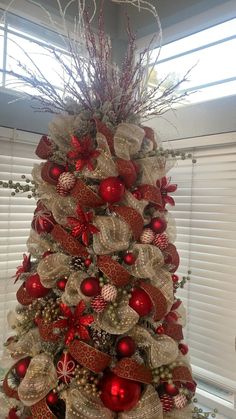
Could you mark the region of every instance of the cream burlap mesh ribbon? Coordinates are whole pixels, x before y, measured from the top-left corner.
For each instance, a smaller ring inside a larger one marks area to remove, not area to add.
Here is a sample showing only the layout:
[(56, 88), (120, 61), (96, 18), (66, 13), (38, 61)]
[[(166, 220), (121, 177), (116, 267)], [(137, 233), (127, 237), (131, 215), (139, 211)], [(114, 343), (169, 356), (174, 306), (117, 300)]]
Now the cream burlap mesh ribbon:
[(99, 230), (99, 233), (93, 235), (93, 246), (94, 252), (98, 255), (102, 255), (120, 251), (125, 250), (129, 247), (129, 242), (131, 238), (131, 231), (129, 225), (124, 221), (114, 216), (98, 216), (94, 219), (94, 223)]
[(40, 261), (37, 268), (37, 271), (40, 277), (42, 284), (47, 288), (53, 288), (55, 285), (58, 279), (68, 276), (70, 273), (69, 263), (70, 257), (62, 253), (56, 253), (47, 256)]

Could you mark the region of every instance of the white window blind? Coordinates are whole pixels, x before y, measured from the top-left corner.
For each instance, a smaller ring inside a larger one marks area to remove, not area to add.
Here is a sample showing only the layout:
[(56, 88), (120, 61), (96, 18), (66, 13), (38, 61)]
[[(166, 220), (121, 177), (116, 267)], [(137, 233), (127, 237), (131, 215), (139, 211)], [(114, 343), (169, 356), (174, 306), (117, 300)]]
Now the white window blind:
[(180, 161), (177, 168), (173, 170), (171, 174), (173, 182), (178, 184), (178, 189), (176, 193), (176, 205), (172, 211), (176, 219), (178, 236), (176, 245), (181, 257), (180, 275), (186, 275), (188, 270), (191, 269), (191, 279), (186, 285), (184, 290), (179, 292), (186, 306), (188, 313), (188, 321), (185, 336), (190, 346), (190, 351), (193, 370), (198, 377), (207, 379), (210, 383), (218, 385), (223, 388), (236, 392), (236, 353), (235, 349), (236, 321), (236, 282), (235, 277), (236, 257), (236, 133), (224, 134), (173, 142), (175, 147), (195, 145), (191, 150), (197, 160), (197, 164), (192, 164), (191, 160)]
[[(0, 192), (0, 331), (0, 354), (2, 349), (2, 345), (8, 335), (7, 318), (6, 320), (7, 312), (15, 307), (16, 303), (15, 293), (19, 286), (19, 282), (15, 285), (12, 277), (16, 271), (16, 267), (21, 264), (23, 253), (27, 253), (26, 243), (29, 233), (32, 216), (35, 205), (35, 200), (27, 198), (27, 194), (11, 197), (11, 190), (0, 187)], [(33, 165), (36, 161), (34, 150), (39, 139), (39, 135), (18, 131), (0, 127), (0, 180), (8, 180), (19, 181), (22, 174), (30, 176)]]

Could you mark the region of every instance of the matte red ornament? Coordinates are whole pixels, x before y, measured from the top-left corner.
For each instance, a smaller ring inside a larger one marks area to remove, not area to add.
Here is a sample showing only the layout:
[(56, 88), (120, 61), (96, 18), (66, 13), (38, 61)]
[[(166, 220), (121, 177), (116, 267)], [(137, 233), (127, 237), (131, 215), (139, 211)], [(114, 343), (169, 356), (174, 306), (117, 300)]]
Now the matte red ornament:
[(99, 384), (100, 384), (101, 393), (100, 396), (103, 403), (106, 407), (112, 411), (118, 412), (127, 411), (133, 409), (137, 404), (140, 399), (141, 395), (141, 387), (140, 383), (122, 378), (110, 372), (104, 375)]
[(47, 404), (52, 406), (56, 404), (58, 401), (58, 394), (56, 392), (52, 391), (46, 396), (46, 400)]
[(165, 383), (164, 385), (165, 391), (168, 395), (173, 396), (177, 396), (175, 395), (179, 394), (179, 390), (177, 386), (175, 384)]
[(64, 291), (66, 286), (67, 280), (67, 278), (62, 278), (58, 280), (56, 284), (58, 289), (62, 291)]
[(185, 344), (180, 343), (178, 346), (179, 349), (183, 355), (186, 355), (188, 353), (189, 349), (187, 345)]
[(151, 311), (153, 307), (152, 303), (150, 298), (146, 292), (140, 288), (135, 288), (132, 293), (129, 303), (130, 307), (134, 309), (141, 317), (144, 316), (148, 315)]
[(159, 234), (163, 233), (166, 229), (167, 227), (167, 223), (165, 219), (164, 218), (156, 217), (151, 220), (151, 228), (154, 232)]
[(23, 379), (26, 374), (28, 367), (30, 363), (31, 359), (29, 356), (18, 361), (16, 365), (15, 366), (15, 371), (18, 377), (18, 378)]
[(133, 265), (135, 263), (136, 257), (133, 253), (129, 252), (125, 254), (123, 258), (124, 262), (128, 265)]
[(80, 289), (83, 295), (87, 296), (88, 297), (94, 297), (100, 294), (101, 289), (99, 283), (99, 279), (95, 277), (89, 277), (87, 278), (86, 278), (81, 282)]
[(100, 182), (99, 189), (99, 194), (104, 201), (109, 203), (113, 203), (118, 202), (122, 199), (123, 196), (125, 191), (125, 187), (123, 182), (118, 178), (120, 177), (108, 177)]
[(46, 296), (50, 291), (50, 289), (44, 287), (41, 282), (40, 280), (40, 276), (36, 273), (34, 274), (29, 276), (26, 281), (25, 283), (25, 287), (28, 294), (33, 298), (40, 298)]
[(116, 351), (118, 356), (121, 357), (130, 357), (134, 354), (136, 350), (136, 346), (135, 342), (133, 338), (129, 336), (125, 336), (119, 340), (116, 345)]
[(175, 274), (172, 274), (172, 279), (173, 283), (177, 283), (179, 281), (179, 277)]

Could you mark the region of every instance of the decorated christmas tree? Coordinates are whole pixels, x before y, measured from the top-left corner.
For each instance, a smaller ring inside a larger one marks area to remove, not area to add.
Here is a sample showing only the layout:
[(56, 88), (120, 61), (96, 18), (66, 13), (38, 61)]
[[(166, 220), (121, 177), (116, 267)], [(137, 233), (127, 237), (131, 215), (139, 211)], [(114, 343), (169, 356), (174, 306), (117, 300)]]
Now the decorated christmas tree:
[[(101, 13), (99, 32), (95, 37), (84, 12), (84, 41), (87, 53), (82, 59), (76, 42), (70, 38), (68, 42), (71, 59), (70, 66), (56, 50), (50, 50), (70, 79), (70, 83), (66, 82), (66, 98), (43, 78), (29, 70), (27, 76), (17, 75), (24, 83), (37, 88), (43, 109), (59, 113), (50, 125), (48, 135), (42, 135), (35, 153), (43, 161), (33, 167), (32, 179), (21, 185), (22, 190), (31, 190), (37, 201), (27, 246), (29, 254), (24, 254), (22, 265), (17, 269), (15, 280), (19, 283), (16, 312), (10, 318), (14, 334), (6, 341), (5, 350), (11, 360), (11, 365), (3, 381), (2, 410), (5, 418), (62, 419), (117, 418), (121, 419), (136, 418), (157, 419), (172, 418), (190, 419), (193, 414), (192, 400), (196, 385), (193, 379), (183, 335), (185, 312), (182, 302), (175, 296), (180, 282), (176, 272), (179, 265), (179, 254), (174, 244), (176, 236), (175, 222), (169, 211), (177, 185), (171, 182), (168, 173), (179, 157), (179, 152), (163, 149), (153, 130), (144, 123), (145, 118), (162, 113), (182, 97), (174, 92), (180, 82), (174, 85), (161, 82), (154, 88), (143, 84), (147, 79), (145, 63), (147, 50), (135, 62), (135, 40), (128, 28), (129, 40), (128, 50), (121, 70), (111, 64), (111, 45), (104, 32)], [(9, 186), (16, 189), (20, 186), (10, 181)]]

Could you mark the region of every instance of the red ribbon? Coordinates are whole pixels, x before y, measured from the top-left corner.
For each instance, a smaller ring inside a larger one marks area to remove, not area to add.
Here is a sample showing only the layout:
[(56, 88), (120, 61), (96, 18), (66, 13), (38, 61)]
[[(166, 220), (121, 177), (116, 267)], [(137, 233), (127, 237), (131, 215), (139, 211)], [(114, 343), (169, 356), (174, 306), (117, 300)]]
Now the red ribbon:
[(16, 296), (18, 302), (22, 305), (26, 306), (32, 303), (33, 299), (28, 293), (26, 290), (25, 285), (25, 283), (23, 283), (17, 291)]
[(130, 227), (132, 231), (135, 240), (138, 240), (143, 230), (144, 221), (140, 213), (131, 207), (125, 206), (119, 207), (121, 206), (111, 206), (111, 210), (113, 211), (121, 217)]
[(70, 192), (70, 195), (74, 197), (76, 200), (82, 207), (95, 208), (104, 204), (103, 200), (85, 184), (82, 180), (78, 179), (77, 180), (75, 185)]
[(97, 263), (98, 268), (104, 273), (104, 275), (108, 277), (112, 283), (118, 287), (121, 287), (126, 285), (130, 282), (132, 278), (129, 272), (121, 265), (116, 261), (114, 260), (109, 256), (105, 255), (100, 255), (102, 256), (98, 256)]
[(82, 257), (86, 258), (88, 255), (86, 248), (67, 232), (59, 225), (55, 225), (50, 233), (54, 239), (54, 240), (58, 242), (65, 252), (70, 254), (70, 255)]
[(138, 362), (131, 358), (122, 358), (116, 365), (112, 370), (118, 376), (129, 380), (133, 380), (147, 384), (151, 384), (152, 382), (152, 373), (150, 369), (144, 365), (141, 365), (137, 363)]
[(172, 338), (177, 341), (179, 341), (183, 340), (183, 335), (182, 326), (179, 324), (171, 323), (167, 323), (163, 325), (164, 329), (164, 333), (168, 336)]
[(172, 371), (172, 378), (174, 382), (179, 381), (183, 382), (187, 382), (191, 383), (194, 382), (192, 375), (188, 367), (184, 366), (176, 366)]
[(45, 398), (40, 401), (32, 406), (31, 407), (31, 413), (33, 418), (36, 419), (56, 419), (56, 417), (51, 411), (48, 406), (46, 402), (46, 400)]
[(47, 159), (51, 156), (52, 152), (52, 145), (49, 139), (46, 135), (43, 135), (40, 140), (36, 149), (35, 153), (39, 158), (43, 159)]
[(167, 312), (168, 307), (167, 306), (167, 302), (165, 297), (161, 291), (161, 290), (151, 284), (144, 282), (139, 283), (139, 287), (143, 289), (149, 296), (153, 304), (154, 309), (154, 313), (153, 315), (154, 321), (157, 321), (163, 319)]
[(145, 137), (146, 137), (150, 140), (151, 140), (153, 144), (153, 148), (156, 149), (157, 147), (157, 143), (156, 145), (154, 130), (151, 128), (146, 126), (142, 126), (143, 130), (144, 128), (145, 133)]
[(137, 178), (137, 172), (134, 165), (132, 161), (128, 160), (121, 159), (117, 159), (116, 164), (117, 169), (120, 176), (124, 182), (125, 186), (128, 188), (129, 188), (136, 182)]
[(111, 154), (115, 155), (114, 145), (114, 141), (113, 136), (114, 138), (112, 131), (102, 122), (99, 119), (95, 118), (94, 119), (94, 120), (96, 124), (96, 128), (98, 133), (100, 133), (104, 135), (107, 141)]
[(112, 359), (109, 355), (98, 350), (84, 342), (79, 340), (74, 340), (69, 344), (68, 348), (69, 352), (74, 359), (83, 366), (87, 368), (91, 371), (95, 373), (101, 373), (104, 369), (108, 367)]
[(171, 243), (170, 242), (164, 252), (165, 259), (165, 263), (167, 264), (174, 265), (168, 270), (173, 273), (178, 269), (180, 261), (179, 255), (176, 248), (174, 244)]
[(160, 189), (152, 185), (147, 184), (143, 184), (138, 187), (138, 190), (141, 194), (141, 198), (150, 202), (156, 205), (160, 208), (162, 208), (162, 197), (160, 191)]

